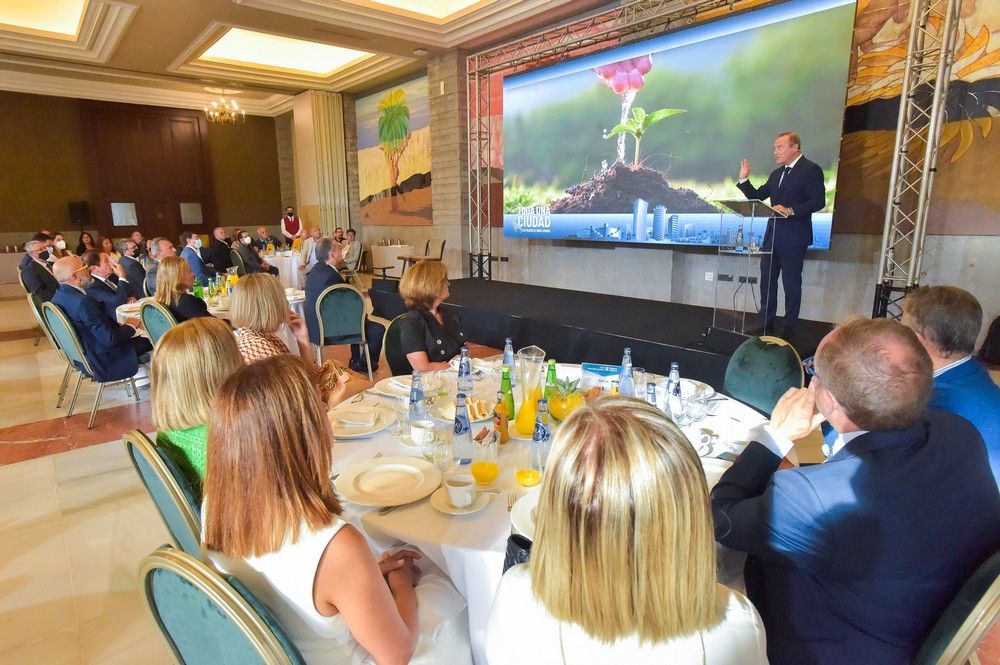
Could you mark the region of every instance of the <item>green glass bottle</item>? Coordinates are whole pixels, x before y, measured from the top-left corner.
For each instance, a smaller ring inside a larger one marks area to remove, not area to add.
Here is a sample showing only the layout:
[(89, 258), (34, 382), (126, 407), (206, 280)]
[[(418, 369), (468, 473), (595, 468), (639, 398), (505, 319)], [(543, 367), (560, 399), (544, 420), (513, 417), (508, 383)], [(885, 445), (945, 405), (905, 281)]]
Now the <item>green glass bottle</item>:
[(557, 376), (556, 373), (556, 361), (553, 359), (548, 359), (547, 373), (544, 390), (544, 397), (547, 401), (550, 398), (556, 387)]
[(502, 369), (501, 382), (501, 392), (503, 396), (504, 403), (507, 413), (508, 421), (515, 418), (515, 414), (514, 401), (511, 384), (511, 378), (510, 367), (505, 365)]
[(204, 296), (201, 282), (199, 280), (195, 280), (193, 287), (193, 294), (196, 298), (203, 299)]

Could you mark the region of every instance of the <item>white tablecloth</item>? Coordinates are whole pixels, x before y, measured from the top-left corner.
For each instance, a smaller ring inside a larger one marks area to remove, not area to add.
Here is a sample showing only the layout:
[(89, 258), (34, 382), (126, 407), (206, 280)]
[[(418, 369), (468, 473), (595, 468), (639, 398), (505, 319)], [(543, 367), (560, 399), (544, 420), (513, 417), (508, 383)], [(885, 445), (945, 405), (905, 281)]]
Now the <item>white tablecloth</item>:
[(305, 275), (304, 271), (299, 271), (300, 259), (299, 251), (288, 251), (276, 253), (275, 255), (263, 257), (269, 264), (278, 268), (279, 272), (278, 276), (281, 283), (284, 288), (292, 288), (299, 289), (303, 288)]
[[(506, 540), (511, 533), (510, 518), (502, 493), (491, 498), (490, 504), (480, 512), (465, 516), (452, 516), (439, 513), (426, 499), (398, 508), (382, 517), (375, 510), (344, 502), (344, 516), (365, 531), (374, 544), (383, 547), (405, 542), (417, 546), (448, 575), (468, 603), (471, 642), (476, 663), (485, 665), (484, 642), (486, 625), (493, 597), (501, 577)], [(761, 415), (741, 403), (728, 399), (716, 403), (714, 414), (701, 422), (683, 429), (698, 447), (701, 428), (708, 428), (717, 433), (722, 441), (745, 440), (750, 426), (764, 421)], [(336, 441), (333, 448), (333, 465), (336, 472), (371, 458), (380, 451), (387, 455), (419, 456), (419, 451), (404, 445), (393, 436), (390, 428), (368, 439)], [(515, 457), (527, 443), (513, 439), (500, 449), (501, 474), (493, 486), (520, 496), (526, 492), (513, 479)], [(362, 404), (391, 406), (391, 400), (367, 392), (359, 403), (351, 405), (352, 410)], [(476, 383), (476, 393), (496, 394), (496, 385), (488, 378)]]
[[(409, 245), (372, 245), (370, 248), (372, 255), (372, 267), (393, 266), (393, 269), (387, 271), (387, 276), (392, 277), (402, 277), (403, 262), (397, 258), (400, 256), (415, 254), (413, 246)], [(376, 275), (381, 276), (381, 271), (373, 271)]]

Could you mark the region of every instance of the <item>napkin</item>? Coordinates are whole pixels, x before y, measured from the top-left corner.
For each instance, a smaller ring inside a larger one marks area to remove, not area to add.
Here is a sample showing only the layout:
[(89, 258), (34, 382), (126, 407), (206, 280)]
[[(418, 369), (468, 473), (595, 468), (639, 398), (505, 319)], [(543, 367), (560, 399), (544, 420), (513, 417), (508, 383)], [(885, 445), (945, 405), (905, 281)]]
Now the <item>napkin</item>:
[(345, 428), (369, 428), (375, 425), (376, 419), (376, 413), (369, 411), (347, 410), (339, 410), (331, 413), (331, 418), (333, 425)]
[(395, 376), (390, 379), (390, 384), (399, 388), (404, 389), (408, 391), (411, 386), (411, 376), (405, 375)]

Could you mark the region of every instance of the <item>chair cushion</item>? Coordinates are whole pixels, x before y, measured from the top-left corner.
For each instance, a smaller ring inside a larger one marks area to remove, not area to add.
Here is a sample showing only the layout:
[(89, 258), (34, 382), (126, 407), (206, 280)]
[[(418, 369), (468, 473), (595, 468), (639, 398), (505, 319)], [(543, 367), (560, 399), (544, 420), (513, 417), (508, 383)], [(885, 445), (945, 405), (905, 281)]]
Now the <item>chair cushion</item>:
[(771, 343), (756, 337), (747, 340), (736, 349), (727, 366), (725, 377), (724, 389), (727, 394), (769, 415), (780, 397), (791, 387), (803, 387), (803, 373), (800, 359), (792, 346), (785, 344)]
[(305, 661), (291, 639), (287, 636), (267, 607), (256, 598), (248, 588), (238, 578), (231, 576), (225, 576), (226, 580), (233, 588), (255, 611), (271, 630), (275, 637), (284, 649), (293, 665), (305, 665)]

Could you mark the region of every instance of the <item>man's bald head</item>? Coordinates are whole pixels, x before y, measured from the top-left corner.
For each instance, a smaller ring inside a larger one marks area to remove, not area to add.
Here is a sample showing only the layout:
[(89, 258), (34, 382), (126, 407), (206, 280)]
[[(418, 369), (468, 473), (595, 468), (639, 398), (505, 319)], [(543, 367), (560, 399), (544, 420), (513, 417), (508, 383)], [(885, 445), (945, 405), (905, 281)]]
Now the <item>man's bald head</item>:
[(907, 428), (917, 422), (925, 409), (931, 392), (932, 374), (931, 359), (913, 331), (897, 322), (889, 319), (858, 319), (841, 325), (823, 339), (816, 353), (815, 362), (816, 376), (821, 384), (837, 401), (851, 421), (860, 429), (881, 431)]
[(55, 261), (52, 268), (53, 274), (58, 282), (61, 284), (71, 280), (78, 269), (84, 266), (83, 260), (76, 256), (66, 256)]

